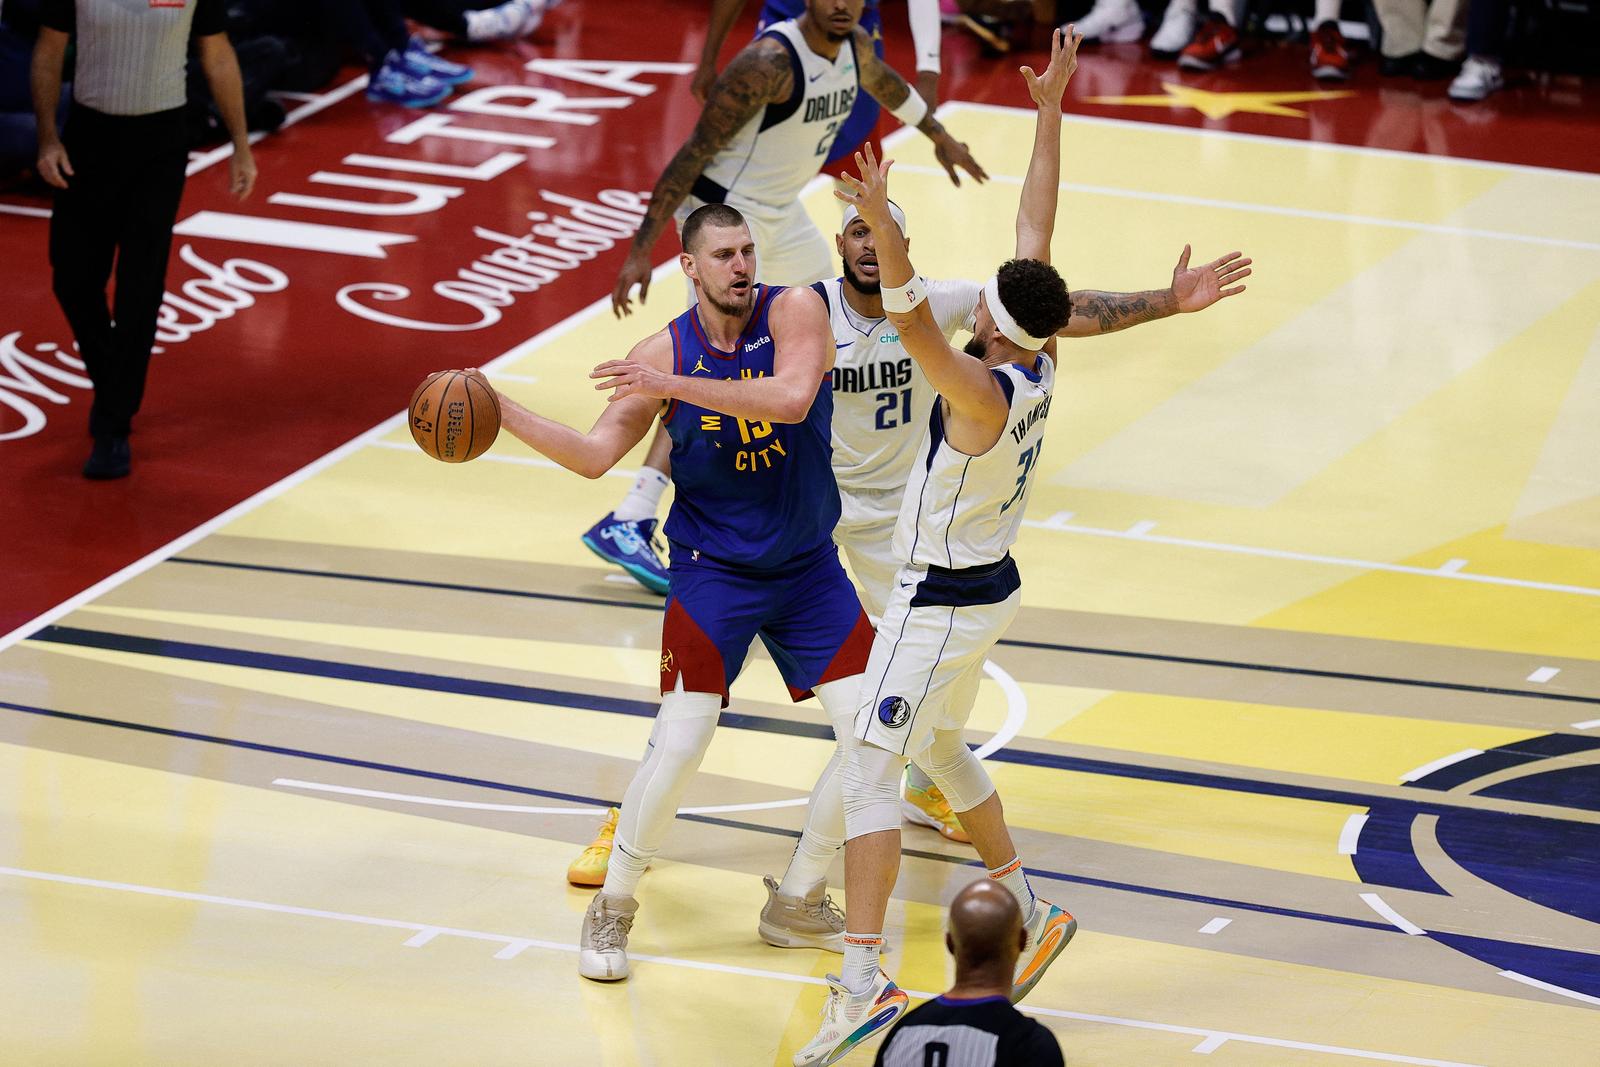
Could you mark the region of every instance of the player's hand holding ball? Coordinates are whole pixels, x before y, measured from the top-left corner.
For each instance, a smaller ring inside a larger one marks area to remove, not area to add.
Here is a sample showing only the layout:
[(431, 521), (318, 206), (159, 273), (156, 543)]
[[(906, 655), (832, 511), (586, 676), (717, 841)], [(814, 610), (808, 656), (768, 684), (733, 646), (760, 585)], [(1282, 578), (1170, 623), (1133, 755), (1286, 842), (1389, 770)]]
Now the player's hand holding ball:
[(486, 452), (497, 436), (501, 421), (499, 398), (485, 375), (474, 367), (463, 370), (443, 370), (428, 376), (412, 395), (407, 421), (413, 437), (420, 448), (435, 459), (452, 463), (466, 462)]

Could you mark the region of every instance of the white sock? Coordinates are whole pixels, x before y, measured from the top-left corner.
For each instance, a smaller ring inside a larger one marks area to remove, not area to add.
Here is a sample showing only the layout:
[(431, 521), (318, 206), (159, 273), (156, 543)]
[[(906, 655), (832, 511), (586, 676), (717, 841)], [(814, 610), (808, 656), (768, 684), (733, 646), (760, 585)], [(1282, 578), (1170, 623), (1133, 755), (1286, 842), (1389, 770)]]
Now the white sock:
[(643, 874), (653, 858), (656, 850), (649, 850), (648, 854), (625, 843), (619, 835), (613, 838), (614, 846), (608, 863), (607, 874), (602, 890), (606, 896), (629, 897), (634, 895)]
[(1015, 858), (1000, 867), (988, 871), (989, 878), (998, 882), (1013, 894), (1021, 909), (1024, 925), (1032, 921), (1034, 914), (1035, 897), (1019, 859)]
[(629, 492), (614, 510), (613, 514), (618, 521), (641, 521), (656, 517), (660, 499), (671, 480), (664, 472), (649, 467), (644, 467)]
[(1341, 6), (1341, 0), (1315, 0), (1313, 24), (1313, 28), (1329, 21), (1338, 22)]
[(853, 933), (847, 931), (844, 935), (844, 957), (841, 979), (846, 989), (852, 994), (860, 994), (869, 990), (879, 970), (883, 941), (881, 933)]
[(463, 12), (467, 30), (467, 40), (477, 42), (490, 41), (506, 38), (515, 34), (521, 26), (526, 10), (525, 5), (519, 0), (510, 0), (495, 7), (479, 10), (468, 10)]

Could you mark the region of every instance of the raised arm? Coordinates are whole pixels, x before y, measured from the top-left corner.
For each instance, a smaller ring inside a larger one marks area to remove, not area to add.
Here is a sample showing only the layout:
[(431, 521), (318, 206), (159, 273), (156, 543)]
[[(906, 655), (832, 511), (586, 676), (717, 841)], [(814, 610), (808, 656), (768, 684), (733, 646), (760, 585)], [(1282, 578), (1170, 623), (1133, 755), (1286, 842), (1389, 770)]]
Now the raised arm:
[[(601, 477), (646, 436), (662, 406), (660, 400), (639, 396), (608, 404), (588, 432), (584, 433), (538, 414), (501, 393), (502, 426), (534, 450), (590, 480)], [(636, 345), (628, 358), (646, 366), (670, 368), (672, 357), (670, 337), (663, 330)]]
[(853, 42), (863, 88), (904, 124), (913, 125), (934, 142), (936, 158), (957, 187), (961, 184), (956, 168), (963, 170), (980, 183), (988, 178), (987, 174), (971, 155), (965, 144), (954, 139), (933, 114), (930, 106), (919, 96), (914, 97), (910, 87), (901, 76), (875, 54), (870, 37), (858, 26), (854, 32)]
[(647, 366), (634, 359), (602, 363), (590, 375), (600, 381), (596, 389), (611, 389), (614, 404), (645, 396), (658, 401), (677, 400), (750, 421), (797, 424), (806, 418), (825, 374), (831, 370), (835, 350), (828, 314), (821, 298), (809, 286), (785, 290), (775, 299), (768, 314), (774, 347), (774, 371), (771, 376), (751, 379), (714, 380), (671, 373), (671, 366)]
[(974, 456), (987, 451), (1003, 431), (1009, 410), (1009, 402), (990, 369), (982, 361), (951, 348), (924, 298), (907, 313), (890, 309), (889, 290), (902, 288), (917, 278), (901, 231), (888, 210), (887, 174), (893, 162), (877, 163), (870, 144), (855, 157), (862, 177), (843, 176), (850, 191), (836, 190), (835, 196), (855, 206), (872, 230), (878, 256), (881, 283), (885, 293), (885, 313), (899, 333), (902, 347), (916, 360), (952, 414), (946, 425), (946, 437), (957, 450)]
[(1016, 257), (1050, 262), (1050, 246), (1060, 189), (1060, 163), (1061, 101), (1068, 82), (1076, 68), (1076, 52), (1083, 38), (1068, 27), (1057, 29), (1052, 35), (1051, 62), (1041, 77), (1028, 66), (1020, 68), (1037, 107), (1034, 143), (1019, 202), (1016, 224)]
[(942, 64), (942, 26), (938, 0), (907, 0), (907, 12), (916, 60), (916, 76), (915, 89), (931, 110), (937, 107), (939, 83)]
[(692, 77), (690, 91), (697, 101), (705, 103), (716, 77), (716, 64), (722, 47), (731, 29), (747, 5), (747, 0), (712, 0), (709, 22), (700, 62)]
[(631, 314), (630, 294), (634, 285), (639, 285), (641, 303), (647, 294), (651, 270), (650, 255), (654, 244), (709, 162), (745, 124), (771, 102), (786, 99), (793, 89), (793, 76), (788, 53), (779, 41), (760, 37), (740, 51), (714, 83), (693, 133), (665, 168), (654, 187), (647, 212), (632, 240), (631, 250), (611, 296), (615, 315)]
[(1172, 284), (1168, 289), (1129, 293), (1119, 293), (1080, 289), (1071, 294), (1071, 317), (1058, 336), (1085, 337), (1111, 333), (1177, 314), (1202, 311), (1221, 300), (1245, 292), (1244, 278), (1250, 277), (1252, 260), (1235, 251), (1198, 267), (1189, 267), (1190, 246), (1185, 245), (1173, 273)]

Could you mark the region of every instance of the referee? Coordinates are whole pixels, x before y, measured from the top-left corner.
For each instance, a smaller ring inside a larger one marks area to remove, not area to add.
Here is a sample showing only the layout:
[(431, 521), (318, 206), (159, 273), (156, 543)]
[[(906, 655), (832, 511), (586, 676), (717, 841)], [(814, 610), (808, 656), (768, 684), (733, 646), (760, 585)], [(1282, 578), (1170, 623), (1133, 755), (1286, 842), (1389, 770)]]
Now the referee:
[[(255, 183), (256, 171), (248, 143), (239, 66), (224, 31), (224, 0), (45, 0), (31, 70), (32, 90), (39, 131), (38, 172), (57, 190), (48, 241), (54, 293), (71, 327), (95, 391), (89, 426), (95, 445), (82, 473), (90, 479), (115, 479), (130, 473), (130, 422), (140, 406), (163, 293), (172, 232), (185, 180), (188, 140), (184, 119), (187, 57), (192, 35), (204, 73), (233, 143), (229, 184), (235, 197), (245, 198)], [(64, 59), (70, 39), (76, 42), (74, 93), (63, 136), (57, 137), (54, 118), (60, 97)], [(115, 262), (114, 304), (108, 308), (106, 288)]]
[(946, 944), (956, 961), (956, 984), (945, 994), (907, 1013), (880, 1047), (874, 1067), (1062, 1067), (1064, 1060), (1055, 1036), (1040, 1023), (1021, 1014), (1010, 1002), (1016, 962), (1025, 940), (1018, 902), (1009, 890), (989, 879), (981, 879), (963, 889), (951, 903)]

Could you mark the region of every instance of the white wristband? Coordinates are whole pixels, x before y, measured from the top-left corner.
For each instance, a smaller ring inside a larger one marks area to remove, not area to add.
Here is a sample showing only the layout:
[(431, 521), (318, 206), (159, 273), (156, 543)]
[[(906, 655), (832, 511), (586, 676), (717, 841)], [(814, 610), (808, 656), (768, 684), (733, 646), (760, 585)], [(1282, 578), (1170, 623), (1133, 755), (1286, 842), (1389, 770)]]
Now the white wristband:
[(906, 100), (896, 107), (891, 109), (891, 113), (907, 127), (917, 127), (928, 114), (928, 106), (919, 93), (912, 89), (908, 94)]
[(925, 280), (919, 275), (915, 275), (903, 286), (893, 287), (886, 285), (881, 286), (882, 303), (886, 312), (907, 313), (912, 311), (927, 298), (927, 289)]

